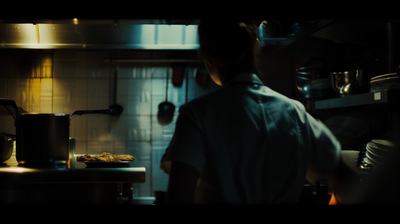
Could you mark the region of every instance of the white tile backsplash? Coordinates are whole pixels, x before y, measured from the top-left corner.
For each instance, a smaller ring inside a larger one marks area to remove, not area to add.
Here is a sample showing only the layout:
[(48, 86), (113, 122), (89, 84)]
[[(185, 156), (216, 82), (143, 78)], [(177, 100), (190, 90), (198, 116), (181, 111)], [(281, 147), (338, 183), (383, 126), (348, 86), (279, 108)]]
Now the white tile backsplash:
[(114, 154), (128, 154), (128, 150), (127, 141), (114, 141)]
[(151, 118), (151, 116), (147, 115), (129, 115), (127, 121), (127, 132), (128, 136), (127, 137), (129, 141), (151, 141), (152, 137)]
[(88, 105), (87, 109), (91, 110), (96, 109), (107, 109), (110, 105), (110, 81), (106, 79), (88, 79), (88, 90), (87, 94), (88, 98)]
[(89, 140), (88, 142), (87, 140), (87, 154), (94, 154), (92, 155), (100, 154), (104, 152), (107, 152), (114, 153), (114, 148), (113, 141), (104, 141), (100, 140), (94, 141)]
[(77, 110), (86, 110), (88, 105), (88, 94), (87, 96), (88, 90), (88, 82), (86, 79), (70, 78), (71, 79), (65, 78), (53, 78), (53, 113), (60, 113), (71, 114)]
[(53, 79), (51, 78), (42, 78), (41, 81), (40, 101), (40, 109), (41, 113), (52, 113), (52, 109), (53, 91)]
[(114, 71), (114, 70), (110, 65), (110, 63), (108, 63), (104, 62), (104, 58), (109, 58), (110, 53), (105, 51), (94, 51), (88, 53), (87, 62), (87, 72), (88, 78), (103, 78), (107, 79), (111, 77)]
[(87, 78), (87, 65), (88, 53), (80, 51), (60, 51), (54, 53), (53, 60), (53, 78)]
[(166, 79), (167, 75), (167, 72), (169, 72), (169, 77), (171, 77), (172, 71), (172, 69), (167, 67), (153, 67), (152, 70), (153, 68), (152, 74), (152, 78), (159, 79)]
[(77, 154), (85, 154), (89, 153), (87, 151), (87, 141), (85, 140), (80, 140), (78, 137), (75, 144), (76, 147), (75, 152)]
[(20, 101), (20, 105), (27, 110), (31, 112), (37, 112), (35, 113), (41, 112), (40, 103), (41, 82), (41, 78), (20, 78), (18, 84), (18, 93)]
[(129, 79), (128, 82), (128, 105), (127, 112), (128, 114), (143, 115), (150, 115), (151, 113), (151, 100), (152, 90), (151, 79)]
[[(86, 141), (87, 139), (87, 120), (88, 116), (86, 115), (78, 116), (77, 114), (76, 116), (74, 115), (70, 121), (70, 137), (78, 139), (76, 140), (79, 141)], [(79, 147), (77, 146), (76, 148), (78, 149)]]
[[(166, 64), (138, 63), (105, 63), (104, 59), (119, 55), (124, 57), (135, 58), (152, 55), (148, 52), (135, 55), (135, 52), (85, 51), (61, 51), (54, 51), (51, 61), (48, 53), (36, 57), (35, 63), (31, 63), (32, 68), (21, 68), (21, 54), (0, 55), (1, 65), (7, 65), (0, 70), (0, 97), (10, 98), (15, 100), (17, 104), (32, 112), (49, 113), (60, 113), (71, 114), (77, 110), (107, 109), (113, 102), (115, 66), (118, 66), (118, 73), (116, 102), (124, 107), (123, 114), (117, 117), (105, 115), (91, 114), (77, 115), (72, 118), (70, 128), (70, 137), (76, 138), (76, 154), (100, 154), (105, 151), (117, 154), (130, 153), (146, 167), (146, 184), (134, 184), (134, 197), (141, 197), (153, 196), (153, 190), (166, 190), (168, 180), (168, 176), (159, 170), (159, 162), (172, 137), (179, 109), (186, 101), (186, 79), (181, 87), (174, 87), (171, 82), (172, 74), (172, 67)], [(167, 72), (169, 72), (168, 87), (168, 101), (173, 103), (177, 108), (172, 122), (167, 125), (160, 125), (157, 120), (158, 105), (165, 101)], [(197, 86), (195, 79), (196, 67), (188, 67), (187, 71), (190, 78), (189, 82), (188, 101), (219, 88), (212, 83), (206, 88)], [(0, 132), (15, 133), (14, 120), (11, 116), (1, 116), (0, 121)]]
[(110, 132), (109, 133), (110, 138), (114, 141), (127, 141), (128, 139), (128, 120), (129, 116), (123, 114), (119, 116), (106, 116), (108, 120), (108, 124)]
[(111, 135), (110, 124), (109, 117), (108, 115), (94, 114), (85, 114), (81, 116), (87, 116), (87, 137), (89, 141), (110, 141), (113, 139)]

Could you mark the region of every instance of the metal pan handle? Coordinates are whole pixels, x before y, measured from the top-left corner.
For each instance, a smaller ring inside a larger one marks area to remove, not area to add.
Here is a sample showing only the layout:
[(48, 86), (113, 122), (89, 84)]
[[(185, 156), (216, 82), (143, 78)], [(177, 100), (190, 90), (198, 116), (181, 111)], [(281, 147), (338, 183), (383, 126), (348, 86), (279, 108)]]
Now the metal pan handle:
[(81, 116), (83, 114), (110, 114), (111, 112), (111, 110), (107, 109), (105, 110), (79, 110), (74, 112), (71, 116), (71, 117), (76, 114)]
[(78, 115), (80, 116), (84, 114), (111, 114), (111, 110), (110, 109), (107, 109), (103, 110), (78, 110), (76, 111), (70, 116), (69, 121), (71, 121), (71, 120), (74, 115)]
[[(4, 105), (6, 108), (11, 114), (14, 118), (15, 120), (19, 118), (19, 113), (18, 109), (14, 100), (7, 99), (3, 98), (0, 98), (0, 105)], [(11, 106), (15, 109), (16, 113), (16, 114), (15, 118), (14, 115), (7, 107), (7, 106)]]

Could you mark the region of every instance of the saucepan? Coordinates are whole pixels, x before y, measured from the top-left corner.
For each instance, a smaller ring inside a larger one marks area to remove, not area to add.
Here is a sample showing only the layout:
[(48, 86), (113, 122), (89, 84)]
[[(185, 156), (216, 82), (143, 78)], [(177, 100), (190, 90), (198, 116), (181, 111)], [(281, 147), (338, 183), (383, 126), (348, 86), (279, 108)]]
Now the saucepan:
[(35, 113), (19, 114), (14, 100), (0, 99), (0, 105), (11, 106), (16, 110), (16, 114), (11, 113), (15, 119), (16, 135), (16, 158), (20, 166), (46, 167), (48, 166), (65, 167), (69, 159), (69, 133), (70, 121), (74, 115), (93, 114), (120, 115), (121, 110), (112, 105), (110, 108), (102, 110), (77, 110), (70, 116), (67, 114), (57, 113), (53, 114), (45, 113)]

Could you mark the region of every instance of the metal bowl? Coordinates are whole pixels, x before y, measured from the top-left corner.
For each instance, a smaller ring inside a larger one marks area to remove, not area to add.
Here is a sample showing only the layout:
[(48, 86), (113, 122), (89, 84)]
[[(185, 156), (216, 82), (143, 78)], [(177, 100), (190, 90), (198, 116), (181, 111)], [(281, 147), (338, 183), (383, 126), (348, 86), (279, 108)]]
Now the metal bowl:
[(358, 70), (351, 70), (353, 71), (332, 72), (331, 73), (331, 82), (333, 90), (342, 97), (348, 96), (356, 94), (362, 93), (362, 89), (358, 83), (357, 81), (358, 75)]
[(296, 76), (296, 86), (299, 91), (304, 94), (307, 99), (310, 95), (311, 91), (311, 85), (312, 79), (308, 78), (305, 78), (300, 76)]

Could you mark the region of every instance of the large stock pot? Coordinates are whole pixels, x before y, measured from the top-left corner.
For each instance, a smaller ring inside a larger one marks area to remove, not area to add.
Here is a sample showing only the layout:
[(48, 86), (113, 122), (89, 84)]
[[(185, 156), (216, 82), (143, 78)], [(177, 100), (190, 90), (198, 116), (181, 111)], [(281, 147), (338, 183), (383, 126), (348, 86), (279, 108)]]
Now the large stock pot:
[(16, 114), (12, 116), (15, 118), (16, 136), (16, 158), (20, 166), (37, 167), (63, 167), (67, 165), (69, 158), (69, 131), (70, 121), (75, 114), (79, 115), (86, 114), (98, 114), (119, 115), (122, 111), (114, 106), (110, 106), (110, 108), (102, 110), (80, 110), (76, 111), (71, 115), (59, 113), (53, 114), (40, 113), (32, 114), (19, 114), (14, 100), (0, 99), (0, 105), (11, 106), (16, 110)]

